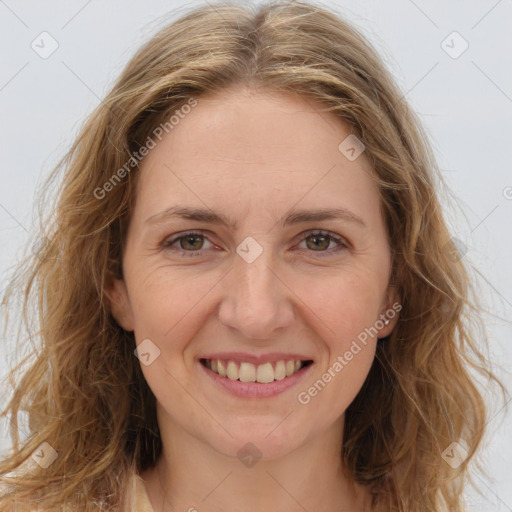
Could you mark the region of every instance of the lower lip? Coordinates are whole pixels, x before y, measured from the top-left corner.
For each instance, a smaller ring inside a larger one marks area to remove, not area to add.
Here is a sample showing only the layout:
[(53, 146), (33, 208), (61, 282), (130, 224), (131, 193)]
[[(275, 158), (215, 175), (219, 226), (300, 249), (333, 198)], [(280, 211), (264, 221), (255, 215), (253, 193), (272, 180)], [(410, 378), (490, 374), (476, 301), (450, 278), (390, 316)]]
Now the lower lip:
[(243, 382), (236, 380), (232, 380), (226, 377), (222, 377), (216, 373), (209, 369), (199, 362), (198, 363), (208, 376), (211, 379), (216, 383), (232, 394), (236, 396), (248, 398), (264, 398), (276, 396), (297, 384), (310, 369), (313, 365), (313, 362), (292, 375), (281, 380), (276, 380), (271, 383)]

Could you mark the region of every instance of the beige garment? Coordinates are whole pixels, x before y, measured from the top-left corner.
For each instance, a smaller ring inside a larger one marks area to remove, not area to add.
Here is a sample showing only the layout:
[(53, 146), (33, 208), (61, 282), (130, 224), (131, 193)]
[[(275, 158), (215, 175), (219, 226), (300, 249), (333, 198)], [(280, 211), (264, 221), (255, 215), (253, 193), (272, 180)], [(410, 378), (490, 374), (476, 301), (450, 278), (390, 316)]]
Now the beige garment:
[(144, 483), (142, 479), (139, 475), (135, 474), (134, 473), (130, 487), (126, 512), (154, 512), (150, 502), (145, 489)]

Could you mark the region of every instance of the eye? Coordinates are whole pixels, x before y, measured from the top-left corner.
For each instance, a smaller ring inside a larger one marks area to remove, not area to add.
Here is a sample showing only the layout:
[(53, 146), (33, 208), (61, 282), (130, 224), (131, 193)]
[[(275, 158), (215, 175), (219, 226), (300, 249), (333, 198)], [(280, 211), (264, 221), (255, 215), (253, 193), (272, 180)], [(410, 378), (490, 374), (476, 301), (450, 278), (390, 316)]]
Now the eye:
[[(342, 237), (325, 231), (318, 230), (306, 232), (302, 235), (301, 242), (297, 247), (301, 248), (300, 244), (306, 243), (306, 248), (310, 250), (307, 252), (313, 252), (320, 253), (314, 256), (322, 257), (349, 248), (349, 243)], [(205, 249), (215, 247), (202, 232), (186, 232), (166, 239), (160, 245), (165, 249), (170, 249), (179, 253), (184, 256), (198, 256), (202, 254)], [(211, 245), (205, 247), (205, 242)]]
[[(176, 250), (180, 251), (188, 256), (200, 254), (204, 248), (204, 242), (206, 241), (212, 245), (205, 236), (204, 234), (197, 232), (188, 232), (178, 236), (167, 239), (162, 243), (162, 248), (168, 248), (172, 247)], [(178, 247), (173, 247), (178, 242)]]
[[(345, 239), (337, 235), (335, 235), (329, 232), (321, 231), (317, 230), (312, 232), (311, 231), (304, 234), (301, 243), (305, 243), (307, 249), (309, 249), (314, 252), (321, 253), (328, 253), (326, 254), (318, 254), (318, 256), (323, 256), (339, 250), (347, 249), (349, 246)], [(329, 248), (334, 249), (334, 251), (328, 250)], [(334, 243), (334, 247), (330, 247)]]

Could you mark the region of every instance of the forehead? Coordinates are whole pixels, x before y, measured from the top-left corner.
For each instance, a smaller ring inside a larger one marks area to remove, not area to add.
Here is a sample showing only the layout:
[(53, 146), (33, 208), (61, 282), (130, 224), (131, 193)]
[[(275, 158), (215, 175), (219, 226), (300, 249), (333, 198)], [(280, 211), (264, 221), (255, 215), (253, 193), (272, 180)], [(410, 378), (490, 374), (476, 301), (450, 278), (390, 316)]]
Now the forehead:
[(322, 112), (322, 106), (309, 99), (297, 95), (269, 92), (256, 92), (245, 89), (233, 89), (197, 98), (197, 105), (181, 116), (180, 121), (145, 158), (142, 164), (138, 195), (145, 215), (149, 216), (186, 198), (188, 204), (207, 206), (217, 210), (238, 208), (240, 213), (266, 208), (276, 212), (281, 209), (287, 209), (300, 202), (300, 207), (318, 206), (351, 208), (357, 214), (358, 210), (371, 208), (378, 214), (378, 191), (371, 177), (371, 168), (364, 153), (354, 161), (349, 161), (338, 147), (351, 133), (350, 127), (332, 113)]
[(206, 155), (219, 161), (233, 160), (250, 165), (265, 165), (292, 162), (297, 168), (298, 158), (305, 159), (304, 164), (318, 159), (317, 150), (324, 151), (328, 145), (339, 155), (338, 147), (340, 136), (350, 135), (350, 127), (332, 113), (324, 112), (321, 105), (308, 98), (296, 94), (273, 92), (256, 92), (250, 89), (237, 88), (220, 91), (213, 95), (202, 96), (197, 99), (198, 103), (173, 131), (174, 149), (178, 146), (188, 146), (187, 158), (200, 158)]

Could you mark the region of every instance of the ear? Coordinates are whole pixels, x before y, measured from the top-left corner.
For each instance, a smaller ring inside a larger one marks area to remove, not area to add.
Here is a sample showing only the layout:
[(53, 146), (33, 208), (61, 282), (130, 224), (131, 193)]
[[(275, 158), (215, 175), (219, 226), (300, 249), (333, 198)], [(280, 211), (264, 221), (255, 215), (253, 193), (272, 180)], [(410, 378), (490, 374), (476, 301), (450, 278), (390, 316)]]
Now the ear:
[(106, 288), (106, 294), (110, 304), (110, 310), (112, 315), (120, 326), (125, 330), (130, 332), (134, 330), (134, 323), (133, 314), (129, 297), (125, 282), (123, 279), (111, 279)]
[(378, 329), (378, 338), (384, 338), (390, 335), (398, 321), (399, 313), (402, 307), (398, 290), (395, 286), (389, 285), (383, 302), (381, 308), (379, 318), (376, 322), (376, 326)]

